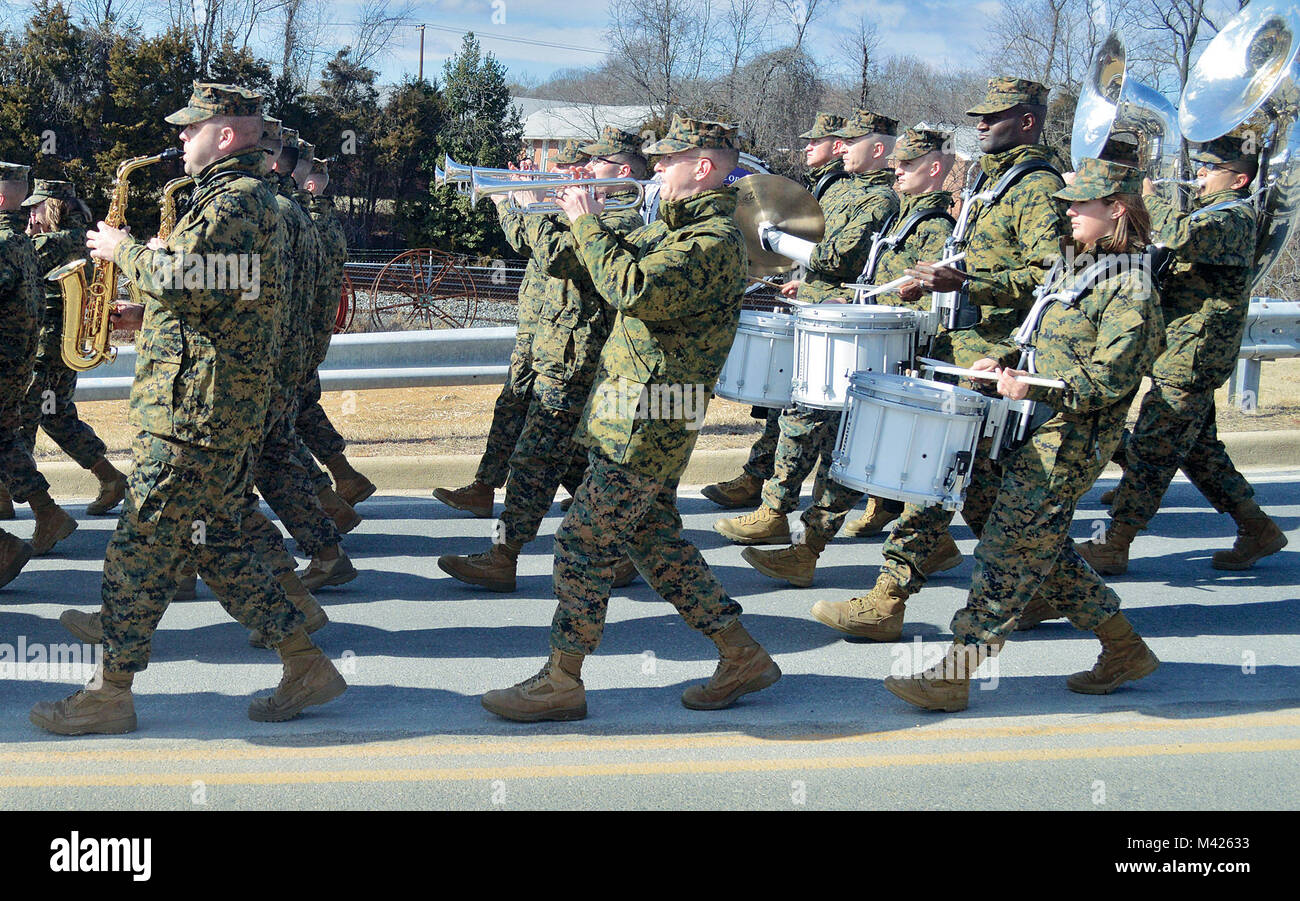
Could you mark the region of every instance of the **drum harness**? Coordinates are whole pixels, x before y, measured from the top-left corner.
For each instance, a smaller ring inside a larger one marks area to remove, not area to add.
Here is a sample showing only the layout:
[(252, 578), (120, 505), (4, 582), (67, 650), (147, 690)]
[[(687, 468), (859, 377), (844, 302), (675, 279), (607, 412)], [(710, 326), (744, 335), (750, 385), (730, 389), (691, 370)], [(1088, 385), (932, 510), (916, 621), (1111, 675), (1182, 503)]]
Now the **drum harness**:
[(886, 249), (892, 250), (907, 239), (921, 223), (933, 218), (942, 218), (955, 225), (954, 220), (944, 209), (937, 207), (929, 207), (913, 211), (893, 232), (888, 231), (898, 218), (897, 212), (890, 216), (881, 230), (873, 234), (871, 249), (867, 263), (858, 280), (861, 284), (873, 284), (881, 252)]

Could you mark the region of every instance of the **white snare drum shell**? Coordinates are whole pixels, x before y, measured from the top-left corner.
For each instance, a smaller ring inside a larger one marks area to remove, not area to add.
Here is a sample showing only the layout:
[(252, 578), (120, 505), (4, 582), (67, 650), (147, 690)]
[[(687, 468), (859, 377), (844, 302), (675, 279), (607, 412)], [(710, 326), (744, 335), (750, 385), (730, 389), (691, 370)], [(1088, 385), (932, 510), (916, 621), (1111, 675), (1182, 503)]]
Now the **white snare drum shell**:
[(919, 319), (916, 310), (900, 307), (846, 304), (821, 304), (800, 309), (796, 317), (795, 354), (795, 377), (792, 387), (792, 401), (805, 406), (830, 410), (844, 409), (850, 378), (854, 372), (894, 373), (901, 364), (909, 363), (914, 355)]
[(789, 314), (742, 310), (739, 325), (733, 345), (717, 381), (715, 392), (719, 397), (755, 406), (781, 408), (790, 405), (795, 333), (795, 317)]

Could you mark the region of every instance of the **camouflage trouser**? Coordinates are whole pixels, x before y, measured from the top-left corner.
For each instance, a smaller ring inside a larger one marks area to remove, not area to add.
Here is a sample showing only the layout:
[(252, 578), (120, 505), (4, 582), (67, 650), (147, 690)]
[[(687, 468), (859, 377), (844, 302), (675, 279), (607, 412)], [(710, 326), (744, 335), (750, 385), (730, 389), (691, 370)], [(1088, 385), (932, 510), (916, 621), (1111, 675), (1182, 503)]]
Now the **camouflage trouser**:
[(299, 440), (299, 458), (308, 472), (313, 486), (318, 491), (332, 486), (331, 478), (314, 461), (326, 462), (345, 451), (346, 441), (334, 427), (321, 405), (321, 386), (318, 373), (314, 371), (299, 393), (299, 410), (294, 424)]
[[(954, 641), (966, 644), (986, 644), (1008, 638), (1029, 601), (1036, 596), (1053, 606), (1079, 629), (1093, 631), (1118, 611), (1121, 600), (1076, 552), (1069, 534), (1077, 500), (1091, 487), (1109, 459), (1118, 431), (1095, 443), (1092, 421), (1057, 420), (1039, 429), (1027, 444), (1000, 461), (1000, 478), (995, 485), (983, 482), (972, 511), (970, 494), (962, 513), (979, 537), (971, 588), (965, 607), (954, 615), (951, 625)], [(996, 492), (989, 503), (989, 488)]]
[(1232, 463), (1222, 442), (1218, 437), (1213, 392), (1189, 391), (1155, 381), (1141, 403), (1138, 418), (1127, 447), (1127, 465), (1112, 506), (1112, 520), (1142, 530), (1156, 513), (1175, 472), (1180, 468), (1218, 512), (1227, 512), (1253, 497), (1254, 491)]
[(816, 467), (813, 495), (815, 500), (822, 496), (842, 412), (797, 407), (781, 412), (779, 422), (780, 434), (775, 453), (773, 476), (764, 483), (762, 491), (763, 504), (782, 513), (788, 513), (797, 508), (802, 485), (809, 474)]
[(476, 481), (498, 488), (505, 484), (508, 473), (508, 463), (524, 425), (532, 397), (532, 387), (535, 375), (532, 365), (531, 334), (517, 338), (505, 384), (495, 403), (492, 422), (488, 433), (486, 447), (475, 476)]
[(129, 475), (125, 501), (116, 529), (107, 545), (101, 594), (105, 671), (134, 673), (148, 666), (152, 634), (174, 594), (182, 567), (191, 561), (231, 616), (247, 628), (260, 630), (275, 645), (303, 624), (303, 615), (288, 601), (283, 589), (241, 535), (240, 503), (249, 479), (249, 457), (246, 452), (218, 451), (177, 444), (142, 432), (132, 445), (134, 465)]
[(587, 452), (573, 441), (591, 384), (566, 384), (544, 376), (537, 376), (533, 388), (533, 397), (522, 429), (509, 462), (510, 472), (502, 516), (502, 539), (522, 545), (534, 539), (560, 485), (575, 493), (581, 481)]
[(49, 484), (37, 469), (23, 432), (25, 424), (24, 399), (31, 382), (39, 328), (39, 318), (33, 321), (30, 317), (16, 314), (11, 316), (0, 316), (0, 479), (14, 500), (22, 502), (35, 493), (48, 490)]
[(737, 620), (742, 610), (728, 595), (695, 546), (683, 537), (681, 519), (676, 507), (677, 475), (665, 481), (638, 474), (592, 451), (583, 482), (555, 538), (554, 585), (558, 603), (551, 630), (551, 647), (570, 652), (590, 655), (600, 644), (615, 565), (625, 551), (653, 589), (677, 609), (691, 627), (711, 636)]
[(744, 466), (744, 472), (765, 482), (773, 477), (775, 455), (780, 432), (780, 409), (770, 409), (765, 419), (763, 431), (752, 447), (748, 460)]
[(74, 401), (77, 374), (66, 366), (60, 357), (42, 355), (37, 358), (33, 378), (25, 398), (24, 433), (29, 449), (34, 448), (38, 426), (70, 457), (85, 470), (90, 468), (106, 453), (106, 446), (90, 426), (79, 419)]
[[(272, 390), (266, 425), (261, 445), (255, 449), (253, 483), (296, 541), (304, 556), (313, 557), (323, 548), (339, 544), (340, 535), (334, 522), (324, 511), (307, 472), (300, 460), (298, 439), (293, 429), (296, 411), (297, 391), (276, 385)], [(250, 484), (243, 505), (246, 532), (266, 561), (278, 573), (294, 565), (284, 549), (281, 533), (259, 511), (256, 497)]]

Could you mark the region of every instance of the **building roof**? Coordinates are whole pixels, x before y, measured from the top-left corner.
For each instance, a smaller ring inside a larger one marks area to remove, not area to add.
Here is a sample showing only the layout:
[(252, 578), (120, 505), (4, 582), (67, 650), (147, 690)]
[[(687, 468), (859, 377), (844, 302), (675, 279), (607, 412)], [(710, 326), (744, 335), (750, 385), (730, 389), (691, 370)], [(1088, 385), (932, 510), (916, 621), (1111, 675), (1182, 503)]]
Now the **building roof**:
[(595, 140), (603, 126), (610, 125), (636, 132), (653, 114), (650, 106), (614, 106), (578, 103), (569, 101), (514, 97), (512, 101), (519, 110), (523, 126), (523, 139), (528, 140), (551, 140), (576, 139)]

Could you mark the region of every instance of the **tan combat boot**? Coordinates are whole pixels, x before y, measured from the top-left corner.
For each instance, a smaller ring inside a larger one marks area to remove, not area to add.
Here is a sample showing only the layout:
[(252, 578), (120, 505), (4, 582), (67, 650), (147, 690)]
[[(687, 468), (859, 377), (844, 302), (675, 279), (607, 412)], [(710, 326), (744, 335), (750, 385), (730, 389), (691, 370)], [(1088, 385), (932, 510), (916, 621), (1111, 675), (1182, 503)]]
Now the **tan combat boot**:
[(59, 622), (65, 629), (81, 641), (87, 644), (101, 644), (103, 640), (103, 632), (100, 611), (88, 613), (73, 609), (65, 610), (60, 616)]
[(101, 672), (102, 684), (97, 688), (87, 687), (57, 702), (38, 702), (30, 711), (29, 718), (32, 723), (51, 732), (63, 735), (106, 734), (120, 734), (136, 731), (137, 723), (131, 690), (134, 674)]
[(98, 516), (107, 514), (123, 500), (126, 493), (127, 477), (105, 458), (102, 457), (92, 465), (91, 470), (99, 482), (99, 491), (97, 497), (86, 508), (86, 514)]
[[(329, 622), (328, 616), (315, 598), (307, 589), (294, 571), (288, 571), (276, 575), (277, 580), (284, 589), (289, 600), (306, 617), (303, 627), (308, 634), (316, 632)], [(269, 649), (271, 646), (259, 630), (252, 630), (249, 635), (250, 646)]]
[(547, 720), (564, 721), (583, 719), (587, 714), (584, 685), (580, 678), (584, 656), (552, 648), (549, 660), (536, 675), (509, 688), (489, 691), (480, 699), (483, 707), (496, 715), (519, 722), (534, 722)]
[(1102, 652), (1093, 668), (1089, 671), (1076, 673), (1067, 678), (1067, 688), (1074, 692), (1092, 694), (1109, 694), (1125, 682), (1140, 679), (1154, 672), (1160, 662), (1122, 613), (1116, 613), (1094, 630), (1102, 645)]
[(296, 574), (308, 591), (315, 591), (323, 587), (340, 585), (352, 581), (359, 574), (343, 550), (336, 545), (337, 557), (328, 559), (319, 554), (311, 560), (306, 568)]
[(709, 710), (726, 708), (742, 695), (764, 689), (779, 680), (782, 674), (779, 667), (762, 647), (749, 635), (737, 619), (728, 626), (710, 637), (719, 650), (720, 660), (711, 679), (706, 683), (687, 687), (681, 697), (683, 705), (691, 709)]
[(311, 642), (304, 630), (300, 628), (285, 639), (276, 649), (284, 665), (282, 678), (273, 695), (263, 698), (256, 698), (249, 704), (248, 715), (251, 720), (262, 722), (279, 722), (294, 718), (306, 707), (325, 703), (342, 694), (348, 688), (347, 684), (327, 656)]
[(486, 552), (470, 555), (442, 555), (437, 562), (439, 568), (459, 581), (496, 592), (507, 593), (516, 591), (516, 580), (517, 560), (522, 545), (510, 542), (493, 543)]
[(487, 518), (492, 516), (494, 501), (494, 489), (485, 483), (476, 480), (469, 485), (458, 489), (436, 488), (433, 493), (434, 497), (450, 507), (472, 513), (476, 517)]
[(1288, 544), (1287, 537), (1270, 517), (1260, 509), (1254, 500), (1246, 500), (1230, 512), (1237, 524), (1237, 537), (1231, 549), (1216, 552), (1212, 558), (1212, 565), (1215, 569), (1233, 571), (1248, 569), (1261, 558), (1277, 552)]
[(11, 520), (15, 518), (15, 512), (13, 502), (6, 486), (0, 485), (0, 520)]
[(966, 709), (968, 705), (970, 682), (982, 661), (997, 653), (999, 645), (966, 645), (954, 642), (939, 663), (919, 674), (907, 677), (888, 676), (884, 681), (885, 687), (896, 696), (918, 707), (929, 710), (955, 712)]
[(812, 583), (817, 561), (826, 544), (825, 540), (809, 532), (805, 532), (803, 542), (775, 550), (764, 550), (754, 547), (747, 547), (741, 554), (742, 558), (759, 572), (774, 579), (783, 580), (796, 587), (809, 587)]
[(33, 554), (39, 556), (49, 552), (58, 542), (71, 535), (78, 527), (76, 520), (54, 502), (46, 491), (28, 497), (35, 519), (35, 528), (31, 544)]
[(362, 522), (362, 518), (345, 499), (340, 496), (333, 488), (326, 487), (319, 490), (317, 496), (324, 512), (332, 519), (341, 534), (347, 534)]
[(625, 554), (615, 565), (612, 588), (621, 588), (631, 584), (637, 579), (639, 573), (631, 558)]
[(343, 453), (339, 453), (324, 463), (334, 477), (336, 493), (348, 504), (354, 507), (374, 494), (376, 487), (369, 479), (353, 468)]
[(173, 601), (186, 601), (195, 600), (197, 595), (197, 583), (198, 577), (196, 568), (191, 564), (186, 564), (183, 568), (178, 579), (176, 592), (173, 596)]
[(34, 552), (29, 544), (16, 536), (0, 531), (0, 587), (6, 585), (19, 574)]
[(791, 535), (786, 514), (780, 513), (763, 504), (755, 511), (730, 519), (720, 519), (714, 525), (715, 530), (735, 543), (747, 545), (762, 544), (789, 544)]
[(760, 502), (763, 480), (748, 473), (744, 473), (731, 480), (709, 485), (702, 489), (703, 496), (724, 508), (731, 509), (752, 506)]
[(927, 576), (952, 569), (960, 565), (963, 561), (963, 557), (950, 532), (945, 531), (938, 545), (925, 559), (921, 565), (922, 572)]
[(844, 528), (845, 534), (851, 537), (867, 537), (876, 535), (882, 532), (886, 526), (898, 519), (901, 513), (895, 513), (885, 509), (884, 504), (879, 498), (870, 497), (863, 515), (857, 519), (847, 524)]
[(1046, 602), (1035, 596), (1022, 612), (1016, 626), (1016, 631), (1029, 631), (1046, 621), (1061, 618), (1062, 614)]
[(1076, 552), (1100, 575), (1121, 575), (1127, 572), (1130, 545), (1137, 532), (1136, 528), (1126, 524), (1112, 522), (1104, 542), (1087, 541), (1074, 543)]
[(867, 595), (840, 602), (817, 601), (811, 609), (812, 616), (819, 621), (846, 634), (883, 642), (896, 640), (901, 636), (908, 594), (887, 572), (881, 572), (874, 586)]

